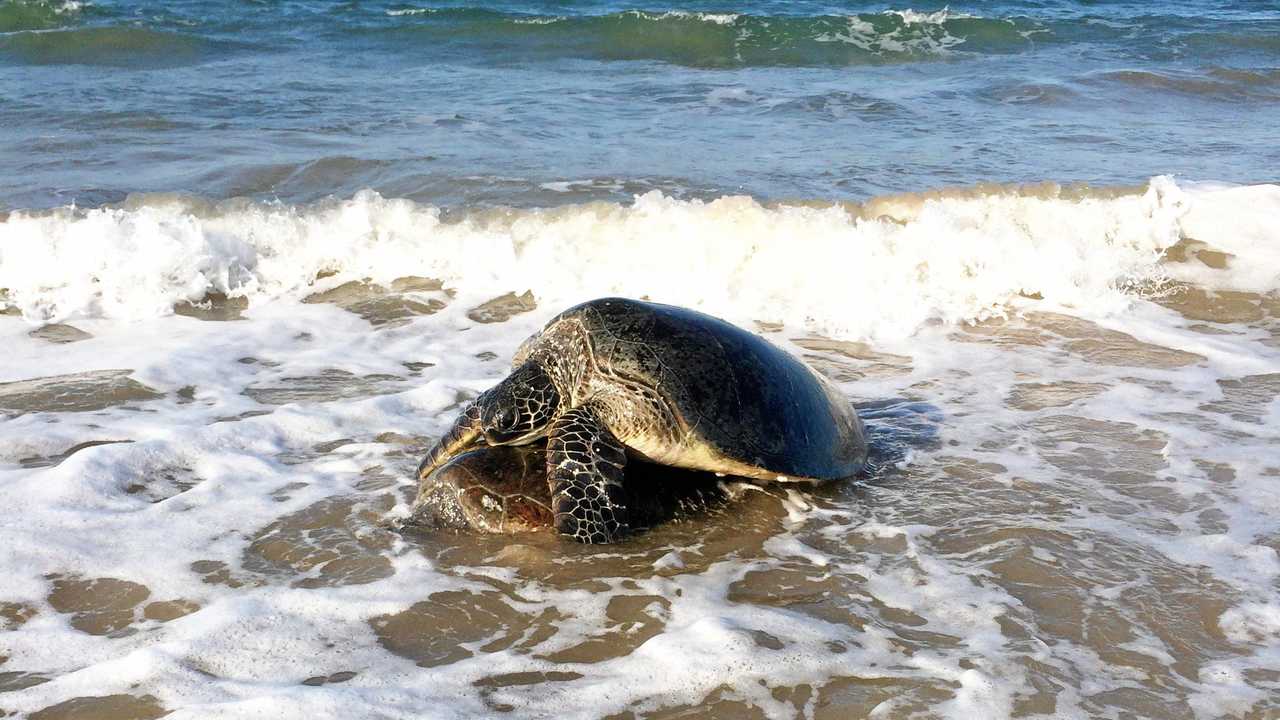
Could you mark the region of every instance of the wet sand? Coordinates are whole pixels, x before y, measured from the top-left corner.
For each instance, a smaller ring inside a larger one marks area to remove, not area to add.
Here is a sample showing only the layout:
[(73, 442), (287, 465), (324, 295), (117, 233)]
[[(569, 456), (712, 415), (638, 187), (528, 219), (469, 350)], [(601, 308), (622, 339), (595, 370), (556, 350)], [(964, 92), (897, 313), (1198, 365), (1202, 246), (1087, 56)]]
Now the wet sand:
[[(1280, 458), (1275, 451), (1280, 372), (1223, 373), (1231, 343), (1275, 348), (1280, 337), (1280, 299), (1275, 295), (1210, 296), (1192, 290), (1161, 299), (1204, 343), (1174, 348), (1060, 313), (1027, 312), (1021, 318), (927, 328), (914, 340), (885, 347), (769, 332), (848, 390), (861, 407), (873, 440), (873, 468), (862, 478), (811, 490), (771, 486), (745, 492), (723, 509), (669, 523), (614, 547), (577, 546), (547, 533), (497, 537), (451, 530), (396, 532), (389, 522), (414, 497), (413, 469), (433, 436), (394, 432), (375, 423), (333, 421), (342, 406), (405, 392), (430, 377), (435, 365), (400, 358), (402, 372), (363, 374), (335, 367), (304, 375), (265, 357), (240, 357), (245, 411), (209, 425), (279, 427), (278, 413), (302, 406), (333, 418), (308, 432), (320, 441), (239, 450), (274, 471), (235, 487), (205, 457), (179, 457), (147, 438), (146, 423), (112, 427), (121, 415), (167, 414), (211, 401), (200, 386), (166, 393), (130, 377), (128, 370), (93, 371), (0, 384), (0, 403), (11, 422), (75, 424), (58, 446), (26, 454), (7, 436), (8, 480), (77, 463), (92, 476), (94, 458), (113, 461), (98, 516), (70, 526), (67, 515), (9, 517), (4, 530), (28, 552), (48, 533), (76, 534), (84, 555), (66, 568), (44, 563), (17, 587), (45, 586), (41, 597), (0, 601), (0, 707), (36, 718), (132, 718), (243, 715), (258, 695), (289, 699), (315, 711), (340, 694), (370, 715), (411, 716), (452, 697), (440, 716), (510, 713), (522, 717), (941, 717), (976, 712), (1012, 717), (1276, 718), (1280, 712), (1280, 626), (1276, 622)], [(308, 301), (357, 315), (385, 335), (408, 317), (435, 314), (451, 302), (439, 287), (408, 279), (399, 287), (346, 286)], [(164, 524), (200, 523), (232, 491), (255, 512), (208, 535), (209, 545), (163, 545)], [(453, 308), (475, 322), (499, 327), (534, 309), (511, 294), (483, 308)], [(454, 342), (497, 377), (505, 349), (468, 329)], [(54, 656), (37, 648), (47, 633), (93, 638), (80, 657)], [(150, 583), (128, 562), (162, 555), (161, 582)], [(113, 527), (127, 534), (127, 552), (100, 552)], [(442, 424), (469, 395), (465, 391), (439, 411)]]

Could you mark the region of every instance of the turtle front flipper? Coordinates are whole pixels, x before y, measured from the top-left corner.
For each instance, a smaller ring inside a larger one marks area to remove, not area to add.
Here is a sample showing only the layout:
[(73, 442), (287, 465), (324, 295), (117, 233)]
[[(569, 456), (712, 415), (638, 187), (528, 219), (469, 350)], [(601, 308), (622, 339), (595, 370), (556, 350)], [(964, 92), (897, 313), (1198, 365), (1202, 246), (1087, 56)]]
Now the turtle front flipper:
[(579, 407), (564, 413), (554, 424), (549, 436), (547, 454), (547, 474), (551, 491), (557, 532), (584, 543), (605, 543), (615, 541), (628, 531), (628, 522), (623, 483), (626, 458), (624, 447), (601, 421), (590, 407)]

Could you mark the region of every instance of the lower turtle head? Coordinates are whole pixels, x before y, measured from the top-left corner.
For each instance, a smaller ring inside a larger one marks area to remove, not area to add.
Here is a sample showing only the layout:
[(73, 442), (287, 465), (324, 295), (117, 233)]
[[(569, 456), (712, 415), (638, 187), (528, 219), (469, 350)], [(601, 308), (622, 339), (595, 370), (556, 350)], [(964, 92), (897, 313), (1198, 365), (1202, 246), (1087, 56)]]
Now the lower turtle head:
[(560, 410), (561, 397), (551, 378), (539, 364), (526, 361), (506, 379), (477, 398), (476, 403), (479, 409), (480, 430), (489, 445), (522, 445), (543, 437)]
[[(419, 493), (412, 510), (411, 524), (501, 534), (551, 530), (554, 524), (551, 493), (546, 475), (546, 443), (536, 443), (525, 446), (480, 447), (455, 456), (422, 478)], [(628, 464), (626, 487), (628, 509), (637, 528), (644, 528), (679, 517), (699, 514), (723, 504), (730, 496), (725, 487), (714, 475), (634, 461)]]
[(415, 516), (438, 526), (477, 530), (490, 533), (517, 533), (549, 528), (553, 521), (550, 492), (545, 476), (545, 455), (542, 449), (509, 447), (481, 448), (458, 455), (423, 479), (413, 512)]

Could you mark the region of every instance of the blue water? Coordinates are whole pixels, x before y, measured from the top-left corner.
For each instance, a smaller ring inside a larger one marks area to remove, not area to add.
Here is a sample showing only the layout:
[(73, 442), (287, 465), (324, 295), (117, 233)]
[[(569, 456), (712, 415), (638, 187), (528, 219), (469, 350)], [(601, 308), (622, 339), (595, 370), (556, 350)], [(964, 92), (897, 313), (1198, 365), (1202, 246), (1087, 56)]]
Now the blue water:
[(542, 206), (596, 199), (624, 200), (652, 188), (683, 198), (745, 193), (768, 199), (860, 199), (877, 194), (988, 182), (1081, 182), (1096, 185), (1133, 184), (1164, 173), (1195, 180), (1274, 182), (1280, 162), (1280, 4), (1273, 2), (1080, 2), (1049, 0), (979, 3), (776, 2), (741, 0), (673, 5), (650, 2), (305, 2), (186, 0), (163, 2), (0, 0), (0, 209), (116, 203), (137, 192), (178, 192), (213, 199), (245, 196), (303, 203), (364, 188), (448, 207), (487, 205)]

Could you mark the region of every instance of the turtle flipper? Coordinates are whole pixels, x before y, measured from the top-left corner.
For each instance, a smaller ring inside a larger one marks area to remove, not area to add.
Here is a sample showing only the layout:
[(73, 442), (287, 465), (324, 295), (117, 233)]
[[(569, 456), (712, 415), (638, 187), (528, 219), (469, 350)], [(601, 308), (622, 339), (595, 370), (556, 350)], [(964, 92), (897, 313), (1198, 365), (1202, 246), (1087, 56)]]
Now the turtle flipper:
[(619, 539), (629, 528), (622, 484), (626, 459), (624, 447), (589, 407), (579, 407), (564, 413), (554, 424), (549, 437), (547, 455), (547, 474), (551, 491), (557, 532), (584, 543), (606, 543)]

